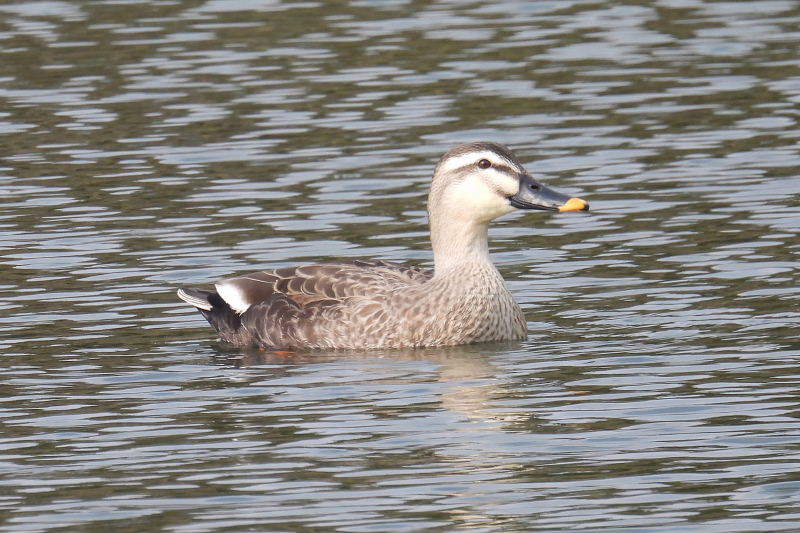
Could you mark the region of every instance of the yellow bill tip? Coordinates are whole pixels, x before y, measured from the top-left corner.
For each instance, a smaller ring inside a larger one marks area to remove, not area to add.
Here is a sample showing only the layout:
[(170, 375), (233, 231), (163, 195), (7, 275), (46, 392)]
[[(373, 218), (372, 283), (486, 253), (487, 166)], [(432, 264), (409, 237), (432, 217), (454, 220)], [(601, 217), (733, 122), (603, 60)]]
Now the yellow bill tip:
[(585, 211), (589, 210), (589, 204), (584, 200), (580, 198), (570, 198), (565, 204), (559, 207), (559, 212), (574, 211)]

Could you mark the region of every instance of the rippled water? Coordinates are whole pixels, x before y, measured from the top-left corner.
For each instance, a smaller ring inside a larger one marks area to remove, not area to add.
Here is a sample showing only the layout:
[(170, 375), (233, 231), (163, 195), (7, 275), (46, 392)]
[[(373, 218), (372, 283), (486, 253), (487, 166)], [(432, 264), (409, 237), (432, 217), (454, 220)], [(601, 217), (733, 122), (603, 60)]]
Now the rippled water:
[[(0, 5), (0, 257), (0, 345), (4, 367), (0, 385), (0, 531), (453, 531), (791, 531), (800, 528), (800, 423), (798, 315), (800, 53), (800, 6), (792, 1), (497, 2), (131, 1), (71, 2), (50, 0)], [(531, 334), (526, 342), (404, 352), (295, 356), (237, 352), (216, 342), (201, 317), (173, 296), (178, 284), (201, 285), (234, 273), (341, 257), (376, 257), (430, 264), (424, 202), (433, 165), (444, 149), (477, 138), (509, 144), (537, 176), (560, 189), (590, 199), (594, 212), (587, 216), (532, 214), (504, 219), (492, 229), (495, 258), (527, 314)]]

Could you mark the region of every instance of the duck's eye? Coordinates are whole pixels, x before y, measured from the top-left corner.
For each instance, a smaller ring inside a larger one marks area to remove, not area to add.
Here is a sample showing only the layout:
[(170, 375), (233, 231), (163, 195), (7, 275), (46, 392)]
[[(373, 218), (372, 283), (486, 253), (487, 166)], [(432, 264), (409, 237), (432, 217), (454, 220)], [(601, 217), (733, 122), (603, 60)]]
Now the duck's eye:
[(477, 164), (479, 168), (483, 169), (487, 169), (491, 167), (493, 165), (492, 164), (489, 160), (485, 159), (480, 159)]

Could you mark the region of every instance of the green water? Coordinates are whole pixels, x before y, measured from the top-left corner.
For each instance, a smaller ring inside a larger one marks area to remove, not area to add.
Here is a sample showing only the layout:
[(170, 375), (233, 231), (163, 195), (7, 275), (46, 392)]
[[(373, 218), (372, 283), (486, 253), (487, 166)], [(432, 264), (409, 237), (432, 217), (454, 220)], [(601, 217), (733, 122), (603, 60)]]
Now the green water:
[[(800, 529), (800, 425), (798, 314), (800, 57), (797, 47), (800, 7), (790, 1), (506, 2), (125, 1), (71, 2), (55, 0), (0, 5), (0, 358), (0, 531), (171, 531), (590, 531), (638, 533), (792, 531)], [(217, 342), (201, 317), (174, 297), (177, 285), (201, 286), (246, 271), (340, 258), (373, 257), (430, 265), (424, 202), (433, 165), (455, 143), (480, 139), (508, 144), (540, 180), (591, 201), (590, 216), (531, 214), (503, 219), (492, 228), (492, 253), (530, 322), (527, 342), (433, 350), (293, 357), (233, 351)]]

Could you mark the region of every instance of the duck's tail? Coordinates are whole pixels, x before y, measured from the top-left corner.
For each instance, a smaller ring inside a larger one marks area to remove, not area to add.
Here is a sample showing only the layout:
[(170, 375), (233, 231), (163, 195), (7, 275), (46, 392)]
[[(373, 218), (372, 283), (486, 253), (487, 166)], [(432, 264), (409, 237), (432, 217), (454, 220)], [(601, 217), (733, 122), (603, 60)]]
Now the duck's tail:
[(229, 342), (236, 342), (241, 325), (240, 317), (216, 292), (192, 288), (179, 288), (177, 294), (180, 299), (197, 308), (206, 319), (217, 331), (222, 339)]

